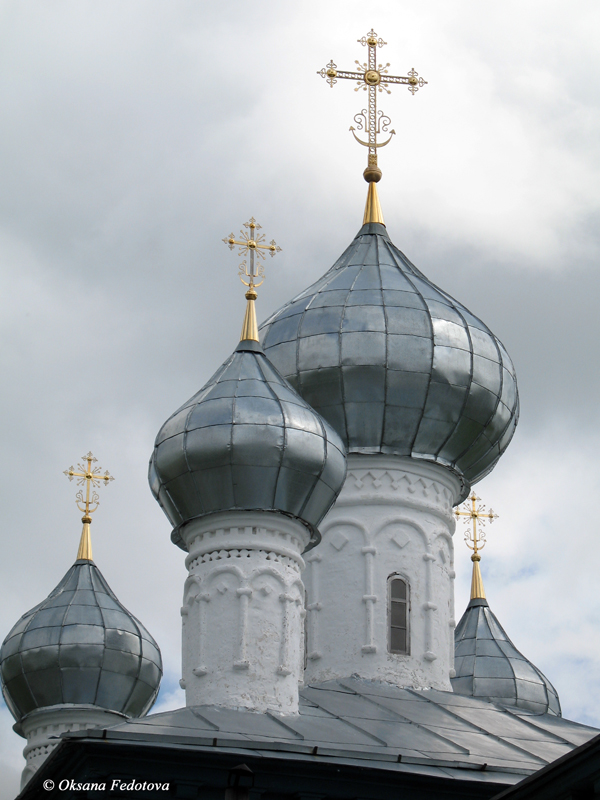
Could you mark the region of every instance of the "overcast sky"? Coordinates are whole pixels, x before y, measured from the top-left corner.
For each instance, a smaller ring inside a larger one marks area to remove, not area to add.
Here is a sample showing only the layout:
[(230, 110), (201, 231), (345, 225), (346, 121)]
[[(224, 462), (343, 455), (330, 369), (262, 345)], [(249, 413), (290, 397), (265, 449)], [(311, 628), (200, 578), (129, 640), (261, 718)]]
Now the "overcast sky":
[[(61, 472), (91, 449), (116, 481), (104, 489), (92, 529), (95, 560), (122, 603), (145, 624), (161, 646), (166, 673), (158, 707), (180, 706), (180, 605), (185, 574), (184, 554), (170, 543), (170, 526), (147, 487), (147, 464), (156, 433), (170, 413), (202, 386), (237, 344), (245, 303), (234, 256), (220, 240), (253, 215), (284, 250), (268, 264), (268, 279), (259, 292), (258, 315), (263, 319), (327, 270), (360, 228), (366, 189), (361, 176), (366, 155), (347, 130), (366, 99), (342, 80), (332, 89), (315, 73), (331, 59), (347, 70), (367, 52), (355, 41), (373, 27), (388, 43), (380, 55), (398, 75), (414, 67), (429, 83), (413, 97), (401, 86), (380, 100), (398, 134), (381, 155), (380, 197), (390, 237), (425, 274), (482, 318), (505, 344), (516, 366), (522, 403), (521, 421), (508, 452), (476, 491), (500, 516), (491, 529), (481, 568), (491, 606), (518, 648), (547, 674), (559, 692), (565, 717), (600, 726), (600, 624), (598, 514), (600, 488), (599, 131), (600, 8), (595, 0), (507, 0), (494, 4), (471, 0), (328, 0), (221, 2), (190, 0), (0, 0), (0, 292), (2, 491), (0, 640), (23, 613), (46, 597), (75, 559), (81, 526), (74, 487)], [(1, 800), (16, 795), (25, 741), (11, 731), (12, 717), (0, 707)], [(460, 527), (456, 536), (458, 613), (467, 605), (471, 565)]]

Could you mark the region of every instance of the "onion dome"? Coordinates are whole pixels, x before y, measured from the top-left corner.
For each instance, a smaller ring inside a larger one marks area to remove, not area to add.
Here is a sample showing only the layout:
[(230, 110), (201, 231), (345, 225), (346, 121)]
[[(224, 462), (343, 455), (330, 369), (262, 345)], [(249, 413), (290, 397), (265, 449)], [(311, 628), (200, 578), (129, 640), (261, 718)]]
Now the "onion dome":
[(77, 491), (76, 502), (82, 514), (83, 527), (76, 561), (58, 585), (44, 601), (23, 615), (5, 639), (0, 650), (0, 673), (4, 698), (17, 722), (33, 711), (59, 706), (88, 706), (136, 717), (144, 715), (156, 700), (162, 675), (162, 662), (158, 645), (140, 622), (119, 602), (92, 559), (90, 528), (92, 516), (100, 504), (96, 488), (113, 480), (108, 471), (102, 474), (93, 464), (98, 460), (88, 451), (76, 469), (72, 466), (63, 473), (85, 489)]
[(100, 571), (91, 559), (78, 558), (47, 599), (23, 615), (4, 640), (0, 653), (0, 666), (4, 699), (17, 722), (32, 711), (53, 706), (87, 705), (136, 717), (144, 715), (156, 699), (162, 674), (161, 655), (156, 642), (140, 622), (123, 607), (106, 582)]
[(462, 695), (484, 698), (503, 705), (514, 706), (541, 714), (548, 713), (561, 716), (560, 702), (556, 690), (542, 672), (523, 656), (515, 647), (491, 610), (486, 599), (480, 568), (481, 550), (485, 544), (485, 532), (483, 526), (488, 519), (491, 523), (498, 516), (491, 510), (486, 513), (483, 506), (476, 505), (479, 499), (474, 493), (470, 496), (471, 506), (465, 503), (462, 511), (458, 509), (454, 512), (457, 518), (464, 517), (468, 527), (465, 534), (466, 545), (473, 551), (471, 558), (473, 564), (470, 602), (455, 631), (455, 677), (451, 679), (453, 691)]
[(159, 430), (150, 462), (149, 479), (151, 490), (173, 526), (172, 540), (185, 550), (180, 530), (189, 521), (211, 514), (228, 511), (271, 511), (297, 518), (311, 530), (313, 544), (318, 541), (317, 526), (335, 501), (345, 480), (346, 464), (344, 445), (333, 428), (305, 402), (272, 365), (259, 344), (254, 303), (257, 294), (250, 284), (241, 341), (236, 349), (205, 386), (170, 417)]
[(513, 706), (542, 714), (546, 712), (561, 717), (560, 702), (556, 691), (544, 674), (517, 650), (491, 610), (485, 598), (474, 598), (470, 602), (455, 631), (455, 665), (456, 677), (451, 679), (453, 691), (462, 695), (487, 699), (502, 705)]
[(463, 480), (465, 497), (471, 484), (490, 472), (512, 438), (518, 418), (519, 403), (514, 367), (504, 347), (488, 327), (452, 297), (429, 281), (390, 240), (383, 222), (374, 182), (370, 183), (364, 225), (342, 256), (324, 276), (270, 317), (260, 328), (264, 352), (300, 395), (336, 429), (350, 453), (391, 454), (429, 460), (453, 469)]

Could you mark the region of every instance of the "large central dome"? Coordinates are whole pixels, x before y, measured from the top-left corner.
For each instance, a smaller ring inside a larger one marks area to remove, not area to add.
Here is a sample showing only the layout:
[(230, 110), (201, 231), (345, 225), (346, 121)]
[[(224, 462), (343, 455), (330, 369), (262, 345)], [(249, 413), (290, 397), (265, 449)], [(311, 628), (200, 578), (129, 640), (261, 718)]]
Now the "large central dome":
[(480, 479), (493, 468), (512, 437), (518, 418), (518, 396), (514, 367), (504, 347), (488, 327), (448, 294), (431, 283), (391, 241), (383, 224), (373, 221), (363, 225), (353, 242), (325, 275), (268, 319), (260, 328), (264, 352), (302, 397), (336, 429), (351, 453), (390, 454), (430, 460), (451, 468), (465, 480), (465, 495), (469, 484)]

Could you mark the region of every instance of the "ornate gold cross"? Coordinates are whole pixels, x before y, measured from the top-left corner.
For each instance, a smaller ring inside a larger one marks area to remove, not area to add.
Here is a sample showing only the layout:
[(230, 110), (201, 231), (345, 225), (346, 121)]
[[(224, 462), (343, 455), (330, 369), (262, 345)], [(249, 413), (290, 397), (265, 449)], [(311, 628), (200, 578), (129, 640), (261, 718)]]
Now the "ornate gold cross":
[(469, 498), (471, 505), (470, 509), (468, 502), (462, 504), (463, 511), (455, 509), (454, 514), (458, 520), (463, 516), (468, 526), (468, 520), (472, 521), (472, 526), (467, 527), (464, 536), (467, 546), (474, 551), (471, 557), (473, 564), (473, 572), (471, 592), (471, 599), (485, 598), (482, 580), (478, 562), (482, 559), (478, 552), (486, 545), (486, 532), (484, 528), (486, 521), (492, 522), (499, 517), (491, 509), (486, 513), (484, 505), (477, 505), (481, 500), (473, 491)]
[[(470, 509), (467, 501), (461, 507), (466, 510), (460, 511), (456, 508), (454, 513), (458, 520), (461, 516), (466, 517), (472, 521), (472, 529), (467, 529), (464, 535), (465, 541), (468, 547), (473, 550), (472, 561), (478, 555), (478, 551), (484, 548), (486, 542), (484, 525), (487, 520), (492, 522), (499, 517), (494, 513), (492, 509), (485, 513), (485, 505), (477, 505), (480, 499), (473, 490), (469, 498), (471, 505)], [(478, 521), (480, 528), (478, 532), (477, 528)]]
[[(228, 245), (231, 251), (235, 246), (239, 247), (239, 255), (244, 256), (244, 259), (239, 266), (239, 274), (241, 282), (249, 288), (246, 294), (247, 306), (240, 341), (259, 341), (255, 307), (254, 302), (257, 297), (256, 288), (261, 286), (264, 281), (264, 264), (259, 263), (265, 259), (265, 250), (272, 257), (282, 250), (273, 239), (269, 244), (264, 244), (266, 236), (257, 232), (262, 228), (252, 216), (249, 221), (243, 224), (248, 231), (240, 230), (240, 240), (236, 240), (233, 233), (221, 240)], [(260, 283), (255, 283), (256, 278), (261, 278)], [(249, 253), (249, 265), (245, 262)]]
[[(357, 41), (368, 48), (368, 62), (355, 61), (360, 71), (340, 71), (332, 60), (317, 73), (327, 80), (331, 88), (341, 79), (355, 80), (357, 84), (355, 91), (368, 90), (368, 110), (364, 109), (354, 117), (358, 130), (364, 130), (369, 140), (365, 142), (357, 136), (354, 127), (349, 127), (354, 137), (360, 144), (369, 148), (368, 164), (364, 177), (368, 181), (379, 181), (381, 173), (377, 166), (377, 149), (388, 144), (395, 132), (388, 129), (391, 122), (390, 118), (377, 110), (376, 95), (377, 91), (391, 93), (389, 86), (393, 84), (405, 84), (413, 95), (418, 89), (427, 83), (412, 68), (406, 76), (393, 76), (388, 74), (389, 63), (383, 64), (377, 63), (377, 48), (386, 44), (372, 28), (369, 33)], [(377, 142), (377, 135), (390, 133), (384, 142)]]
[[(248, 231), (240, 230), (241, 240), (235, 240), (233, 232), (222, 240), (232, 251), (236, 245), (240, 248), (238, 254), (245, 257), (238, 268), (241, 281), (252, 290), (264, 283), (264, 265), (259, 262), (265, 258), (265, 250), (272, 257), (281, 250), (273, 239), (269, 244), (264, 244), (266, 236), (257, 232), (262, 228), (252, 216), (249, 221), (243, 224)], [(254, 281), (257, 277), (263, 278), (257, 285)], [(245, 260), (249, 253), (249, 267)], [(250, 280), (244, 280), (244, 276)]]
[(63, 472), (71, 481), (77, 477), (77, 485), (81, 486), (85, 485), (85, 497), (82, 488), (76, 493), (76, 503), (80, 511), (85, 515), (82, 517), (83, 529), (77, 559), (92, 560), (92, 553), (89, 526), (92, 520), (90, 515), (99, 507), (99, 494), (94, 490), (102, 484), (106, 485), (115, 479), (106, 470), (104, 474), (100, 474), (101, 467), (92, 467), (93, 463), (98, 462), (91, 452), (81, 458), (87, 464), (78, 464), (79, 473), (73, 466)]

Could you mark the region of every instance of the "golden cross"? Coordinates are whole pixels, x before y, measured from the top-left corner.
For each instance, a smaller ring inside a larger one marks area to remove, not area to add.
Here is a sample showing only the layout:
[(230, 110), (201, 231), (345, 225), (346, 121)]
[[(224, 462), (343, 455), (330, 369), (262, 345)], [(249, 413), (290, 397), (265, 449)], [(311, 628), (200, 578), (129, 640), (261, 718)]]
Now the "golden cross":
[[(264, 244), (266, 236), (257, 232), (262, 228), (252, 216), (249, 221), (243, 224), (248, 231), (240, 230), (241, 240), (236, 240), (233, 233), (222, 240), (232, 251), (236, 245), (240, 248), (239, 255), (250, 256), (250, 265), (248, 266), (245, 259), (239, 266), (239, 273), (241, 281), (252, 290), (264, 283), (264, 265), (259, 262), (265, 258), (265, 253), (260, 251), (267, 251), (271, 257), (282, 250), (273, 239), (269, 244)], [(254, 280), (259, 277), (263, 279), (256, 285)], [(244, 280), (244, 276), (250, 279), (248, 281)]]
[[(468, 499), (472, 502), (470, 509), (467, 501), (461, 507), (466, 510), (460, 511), (456, 508), (454, 513), (458, 521), (461, 516), (466, 517), (472, 521), (472, 529), (467, 528), (464, 535), (465, 541), (468, 547), (473, 550), (472, 561), (479, 560), (478, 551), (484, 548), (486, 542), (484, 525), (488, 519), (490, 523), (499, 517), (490, 507), (489, 512), (485, 512), (485, 505), (477, 505), (480, 499), (473, 491)], [(477, 525), (478, 521), (480, 527), (478, 532)], [(468, 524), (467, 520), (464, 521)]]
[(87, 461), (87, 465), (78, 464), (78, 467), (81, 472), (76, 472), (73, 466), (63, 472), (72, 481), (74, 477), (78, 478), (77, 485), (86, 485), (85, 498), (80, 488), (76, 496), (76, 503), (79, 509), (85, 516), (83, 522), (91, 522), (90, 516), (97, 508), (99, 504), (99, 496), (94, 490), (90, 497), (91, 486), (95, 488), (101, 485), (102, 481), (106, 485), (114, 479), (107, 470), (102, 476), (100, 473), (101, 467), (92, 468), (92, 463), (97, 463), (97, 460), (90, 451), (88, 454), (82, 457), (82, 461)]
[[(246, 294), (247, 306), (240, 341), (259, 341), (258, 330), (254, 301), (257, 297), (256, 288), (262, 285), (264, 281), (264, 265), (259, 262), (265, 260), (265, 250), (272, 257), (282, 250), (273, 239), (269, 244), (264, 244), (266, 236), (257, 232), (262, 228), (252, 216), (244, 226), (249, 232), (240, 231), (241, 240), (236, 240), (233, 233), (222, 240), (233, 250), (235, 246), (239, 246), (239, 255), (246, 256), (250, 253), (249, 266), (244, 258), (239, 267), (240, 281), (249, 288)], [(263, 278), (259, 283), (255, 284), (255, 278)]]
[(317, 73), (327, 80), (332, 89), (338, 78), (358, 81), (355, 91), (361, 89), (368, 90), (368, 110), (364, 109), (354, 117), (358, 130), (364, 130), (368, 137), (368, 141), (364, 141), (357, 136), (353, 126), (349, 127), (354, 137), (360, 144), (369, 148), (368, 165), (365, 171), (365, 179), (378, 181), (382, 174), (377, 166), (377, 149), (388, 144), (395, 132), (394, 130), (389, 131), (389, 137), (383, 142), (377, 142), (377, 134), (388, 133), (391, 122), (390, 118), (377, 110), (376, 93), (384, 91), (390, 94), (389, 84), (405, 84), (413, 95), (418, 89), (427, 83), (412, 68), (406, 76), (393, 76), (388, 74), (389, 63), (377, 64), (377, 48), (386, 44), (372, 28), (369, 33), (357, 41), (368, 48), (368, 58), (366, 63), (355, 61), (360, 71), (340, 71), (332, 60)]
[(84, 514), (82, 518), (83, 529), (78, 552), (77, 559), (92, 560), (92, 553), (90, 531), (89, 526), (92, 520), (90, 515), (96, 510), (99, 504), (99, 497), (96, 491), (91, 492), (92, 486), (95, 490), (103, 482), (105, 486), (114, 479), (106, 470), (104, 474), (100, 474), (100, 468), (91, 466), (98, 461), (89, 451), (81, 460), (87, 464), (77, 464), (80, 472), (76, 472), (73, 466), (63, 472), (72, 481), (74, 477), (78, 479), (77, 484), (81, 486), (85, 483), (85, 497), (82, 488), (77, 492), (76, 503), (79, 509)]
[[(466, 501), (462, 506), (463, 512), (455, 509), (454, 514), (458, 521), (461, 516), (466, 517), (465, 521), (468, 526), (468, 520), (472, 521), (472, 527), (467, 527), (464, 536), (467, 546), (474, 551), (471, 556), (473, 565), (470, 600), (485, 599), (485, 593), (479, 565), (481, 558), (478, 551), (484, 548), (486, 542), (484, 526), (487, 520), (492, 522), (499, 517), (490, 507), (489, 512), (485, 512), (485, 506), (476, 504), (481, 500), (473, 491), (470, 496), (471, 508)], [(476, 526), (479, 522), (479, 532)]]

